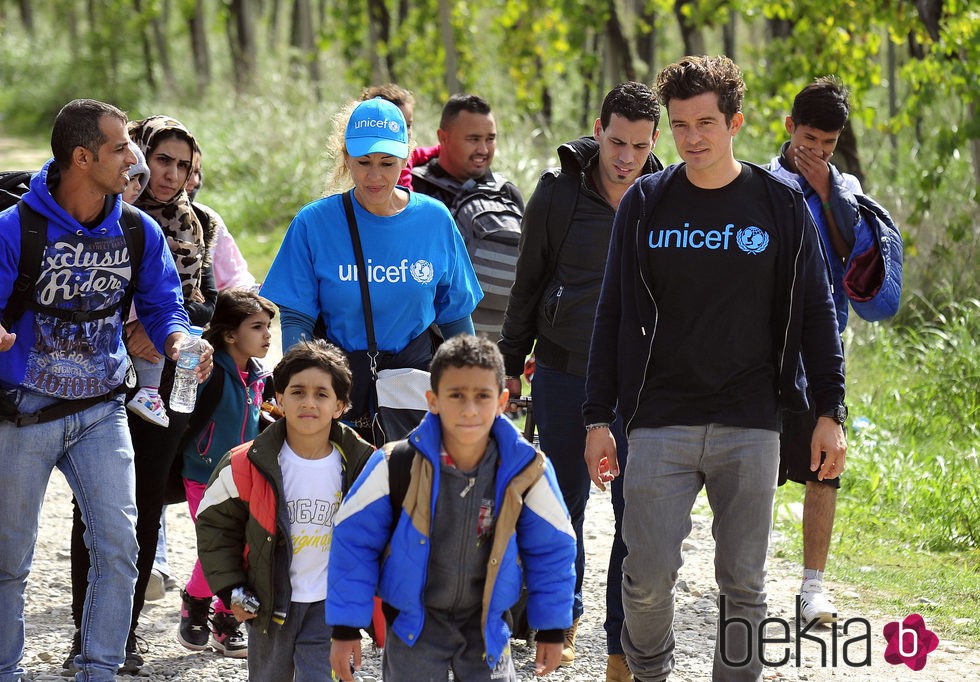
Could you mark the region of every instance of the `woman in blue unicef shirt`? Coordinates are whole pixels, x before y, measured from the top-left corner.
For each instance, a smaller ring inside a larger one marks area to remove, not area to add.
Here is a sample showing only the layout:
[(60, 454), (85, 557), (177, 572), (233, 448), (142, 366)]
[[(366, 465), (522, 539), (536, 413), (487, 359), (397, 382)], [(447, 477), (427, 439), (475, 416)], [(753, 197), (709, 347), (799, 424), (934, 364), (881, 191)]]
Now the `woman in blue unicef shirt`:
[[(392, 103), (377, 97), (348, 108), (338, 116), (337, 163), (334, 175), (337, 187), (353, 187), (352, 204), (362, 247), (379, 356), (378, 369), (408, 367), (427, 369), (434, 348), (430, 326), (435, 322), (444, 338), (474, 331), (471, 314), (483, 295), (462, 240), (446, 207), (438, 201), (396, 185), (409, 153), (409, 133), (400, 109)], [(280, 307), (283, 351), (303, 337), (312, 337), (318, 321), (326, 328), (316, 331), (349, 353), (354, 377), (350, 409), (346, 416), (365, 435), (369, 423), (370, 366), (367, 356), (368, 343), (357, 264), (341, 194), (337, 193), (304, 206), (291, 223), (260, 292)]]

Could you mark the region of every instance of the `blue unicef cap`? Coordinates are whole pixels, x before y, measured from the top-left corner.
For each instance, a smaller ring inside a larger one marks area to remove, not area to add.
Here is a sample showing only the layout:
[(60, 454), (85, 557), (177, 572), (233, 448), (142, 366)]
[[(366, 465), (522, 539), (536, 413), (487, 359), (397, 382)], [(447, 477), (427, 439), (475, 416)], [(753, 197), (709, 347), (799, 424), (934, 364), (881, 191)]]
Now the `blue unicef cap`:
[(408, 131), (403, 114), (395, 104), (381, 98), (375, 98), (360, 103), (352, 113), (345, 130), (345, 142), (348, 155), (355, 157), (376, 153), (381, 153), (404, 159), (408, 157)]

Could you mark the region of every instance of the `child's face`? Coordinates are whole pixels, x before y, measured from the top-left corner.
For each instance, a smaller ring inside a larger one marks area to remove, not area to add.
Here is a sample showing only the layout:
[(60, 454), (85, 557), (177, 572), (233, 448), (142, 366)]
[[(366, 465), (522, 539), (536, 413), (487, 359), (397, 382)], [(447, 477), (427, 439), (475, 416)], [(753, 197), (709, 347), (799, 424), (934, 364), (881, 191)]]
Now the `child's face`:
[(128, 183), (122, 194), (122, 200), (127, 203), (132, 204), (136, 199), (139, 193), (140, 185), (142, 174), (138, 174), (130, 178)]
[(507, 403), (508, 392), (500, 389), (495, 371), (473, 366), (459, 368), (450, 366), (445, 369), (439, 381), (438, 394), (428, 390), (426, 395), (430, 412), (439, 415), (442, 426), (443, 439), (448, 451), (452, 454), (455, 448), (484, 444), (489, 435), (494, 419), (502, 413)]
[(253, 357), (262, 358), (266, 356), (269, 350), (271, 341), (271, 317), (268, 312), (260, 311), (245, 318), (234, 331), (225, 334), (224, 338), (228, 352), (239, 366), (243, 366), (248, 359)]
[(295, 435), (306, 437), (321, 437), (328, 439), (333, 420), (338, 419), (343, 413), (346, 406), (344, 402), (338, 399), (333, 387), (331, 374), (317, 367), (311, 367), (292, 375), (284, 393), (277, 394), (277, 398), (290, 432)]

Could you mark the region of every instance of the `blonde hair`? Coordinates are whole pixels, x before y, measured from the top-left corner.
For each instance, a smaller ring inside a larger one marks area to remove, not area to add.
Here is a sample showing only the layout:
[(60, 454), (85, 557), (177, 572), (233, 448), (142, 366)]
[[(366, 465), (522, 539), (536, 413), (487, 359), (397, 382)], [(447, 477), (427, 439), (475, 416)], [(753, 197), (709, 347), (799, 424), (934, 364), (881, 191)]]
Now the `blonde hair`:
[[(332, 167), (327, 179), (325, 190), (325, 195), (345, 192), (353, 187), (353, 180), (346, 163), (348, 156), (345, 138), (347, 124), (355, 108), (362, 103), (362, 100), (351, 100), (341, 107), (333, 117), (333, 128), (327, 142), (327, 151), (332, 163)], [(409, 135), (409, 155), (416, 145), (410, 132)]]

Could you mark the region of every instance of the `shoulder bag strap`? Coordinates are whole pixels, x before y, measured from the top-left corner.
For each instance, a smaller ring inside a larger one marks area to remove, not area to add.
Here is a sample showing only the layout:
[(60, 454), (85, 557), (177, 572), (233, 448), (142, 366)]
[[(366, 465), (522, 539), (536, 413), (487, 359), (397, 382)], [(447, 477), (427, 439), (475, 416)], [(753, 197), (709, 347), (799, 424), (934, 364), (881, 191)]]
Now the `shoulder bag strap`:
[(361, 293), (363, 311), (365, 322), (368, 346), (368, 353), (371, 360), (372, 373), (376, 376), (377, 368), (376, 362), (378, 354), (368, 282), (364, 258), (352, 202), (353, 189), (341, 195), (346, 215), (358, 271), (358, 277)]

